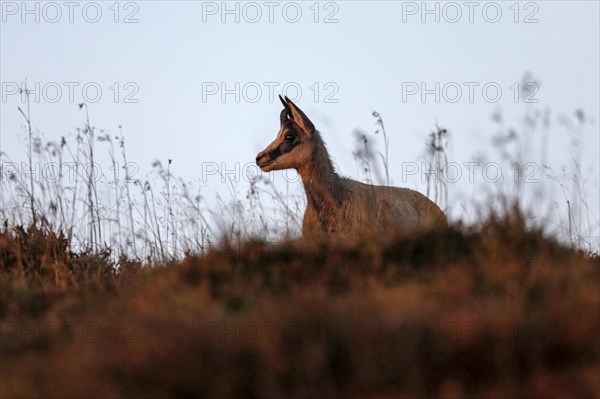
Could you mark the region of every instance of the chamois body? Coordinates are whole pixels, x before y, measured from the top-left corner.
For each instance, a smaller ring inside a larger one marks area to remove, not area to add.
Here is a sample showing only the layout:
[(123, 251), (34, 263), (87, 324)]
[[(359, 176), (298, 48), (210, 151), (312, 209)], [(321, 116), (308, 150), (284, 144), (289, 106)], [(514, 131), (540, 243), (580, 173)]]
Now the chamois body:
[(310, 237), (323, 235), (347, 237), (373, 233), (406, 232), (446, 225), (446, 217), (436, 204), (420, 193), (410, 189), (395, 187), (370, 185), (339, 176), (334, 169), (320, 134), (297, 106), (287, 99), (281, 99), (285, 107), (281, 115), (281, 128), (276, 140), (257, 156), (257, 163), (263, 171), (292, 168), (297, 170), (302, 179), (307, 199), (307, 205), (303, 220), (303, 237)]

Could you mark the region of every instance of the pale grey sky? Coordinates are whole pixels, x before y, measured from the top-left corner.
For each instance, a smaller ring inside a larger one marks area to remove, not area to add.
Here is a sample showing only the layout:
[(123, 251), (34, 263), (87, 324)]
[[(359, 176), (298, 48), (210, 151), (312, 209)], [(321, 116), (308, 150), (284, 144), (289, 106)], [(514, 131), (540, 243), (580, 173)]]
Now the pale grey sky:
[[(554, 122), (548, 133), (547, 163), (556, 170), (572, 167), (569, 134), (558, 122), (560, 114), (571, 116), (581, 108), (589, 118), (584, 133), (583, 163), (589, 182), (589, 203), (598, 205), (599, 141), (599, 5), (598, 1), (472, 2), (402, 2), (380, 1), (292, 2), (201, 2), (197, 1), (73, 2), (41, 2), (1, 1), (2, 18), (0, 44), (2, 96), (0, 111), (1, 150), (16, 160), (26, 159), (23, 141), (23, 119), (16, 107), (24, 105), (16, 90), (24, 81), (38, 93), (31, 107), (33, 123), (49, 139), (57, 139), (83, 125), (84, 113), (75, 106), (87, 99), (92, 125), (116, 135), (121, 124), (126, 134), (129, 160), (138, 164), (143, 176), (154, 159), (173, 159), (172, 173), (187, 180), (202, 178), (205, 197), (227, 190), (217, 175), (202, 176), (202, 163), (223, 165), (226, 170), (241, 170), (276, 136), (280, 104), (276, 96), (281, 93), (296, 99), (324, 136), (332, 157), (343, 173), (358, 178), (353, 154), (355, 129), (374, 132), (373, 109), (382, 115), (390, 137), (391, 172), (394, 184), (425, 190), (422, 179), (403, 175), (403, 163), (419, 161), (426, 135), (437, 123), (451, 132), (450, 158), (463, 167), (463, 178), (450, 185), (449, 207), (456, 218), (461, 216), (461, 201), (469, 201), (486, 183), (479, 174), (470, 182), (464, 165), (483, 154), (491, 160), (498, 154), (491, 144), (497, 129), (490, 116), (500, 109), (507, 126), (519, 127), (526, 110), (551, 109)], [(523, 160), (537, 163), (536, 177), (546, 181), (540, 158), (542, 142), (539, 130)], [(527, 73), (538, 83), (528, 99), (517, 91)], [(508, 168), (501, 170), (508, 180), (512, 171)]]

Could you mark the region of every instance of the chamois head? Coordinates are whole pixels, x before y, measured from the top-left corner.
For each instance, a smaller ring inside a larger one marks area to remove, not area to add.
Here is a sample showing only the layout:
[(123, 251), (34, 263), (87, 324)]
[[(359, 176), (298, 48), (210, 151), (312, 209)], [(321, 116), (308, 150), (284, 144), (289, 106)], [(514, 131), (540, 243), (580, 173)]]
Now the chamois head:
[(280, 118), (280, 129), (275, 140), (256, 156), (256, 164), (265, 172), (283, 169), (293, 168), (297, 170), (310, 161), (314, 146), (311, 142), (316, 133), (314, 126), (305, 114), (290, 100), (286, 97), (285, 98), (279, 97), (285, 108), (281, 111)]

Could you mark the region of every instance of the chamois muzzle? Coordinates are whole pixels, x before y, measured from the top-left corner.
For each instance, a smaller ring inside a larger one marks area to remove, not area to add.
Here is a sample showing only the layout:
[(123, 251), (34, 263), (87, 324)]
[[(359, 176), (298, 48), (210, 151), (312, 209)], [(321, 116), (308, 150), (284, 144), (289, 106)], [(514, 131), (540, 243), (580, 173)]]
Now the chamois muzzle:
[(271, 164), (272, 162), (268, 155), (269, 154), (265, 152), (267, 151), (261, 151), (256, 157), (256, 164), (262, 169), (263, 169)]

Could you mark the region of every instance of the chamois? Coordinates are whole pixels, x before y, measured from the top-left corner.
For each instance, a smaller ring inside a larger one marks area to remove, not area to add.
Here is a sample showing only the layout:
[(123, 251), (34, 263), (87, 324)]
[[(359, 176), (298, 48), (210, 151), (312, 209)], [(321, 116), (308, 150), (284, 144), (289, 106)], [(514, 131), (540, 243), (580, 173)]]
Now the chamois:
[(339, 176), (335, 171), (321, 136), (307, 116), (290, 99), (279, 97), (285, 108), (280, 113), (280, 129), (275, 140), (256, 156), (256, 162), (263, 172), (292, 168), (298, 172), (302, 180), (307, 199), (307, 205), (303, 220), (303, 237), (325, 236), (356, 237), (365, 233), (410, 232), (415, 230), (446, 225), (446, 217), (438, 206), (421, 193), (405, 188), (370, 185)]

